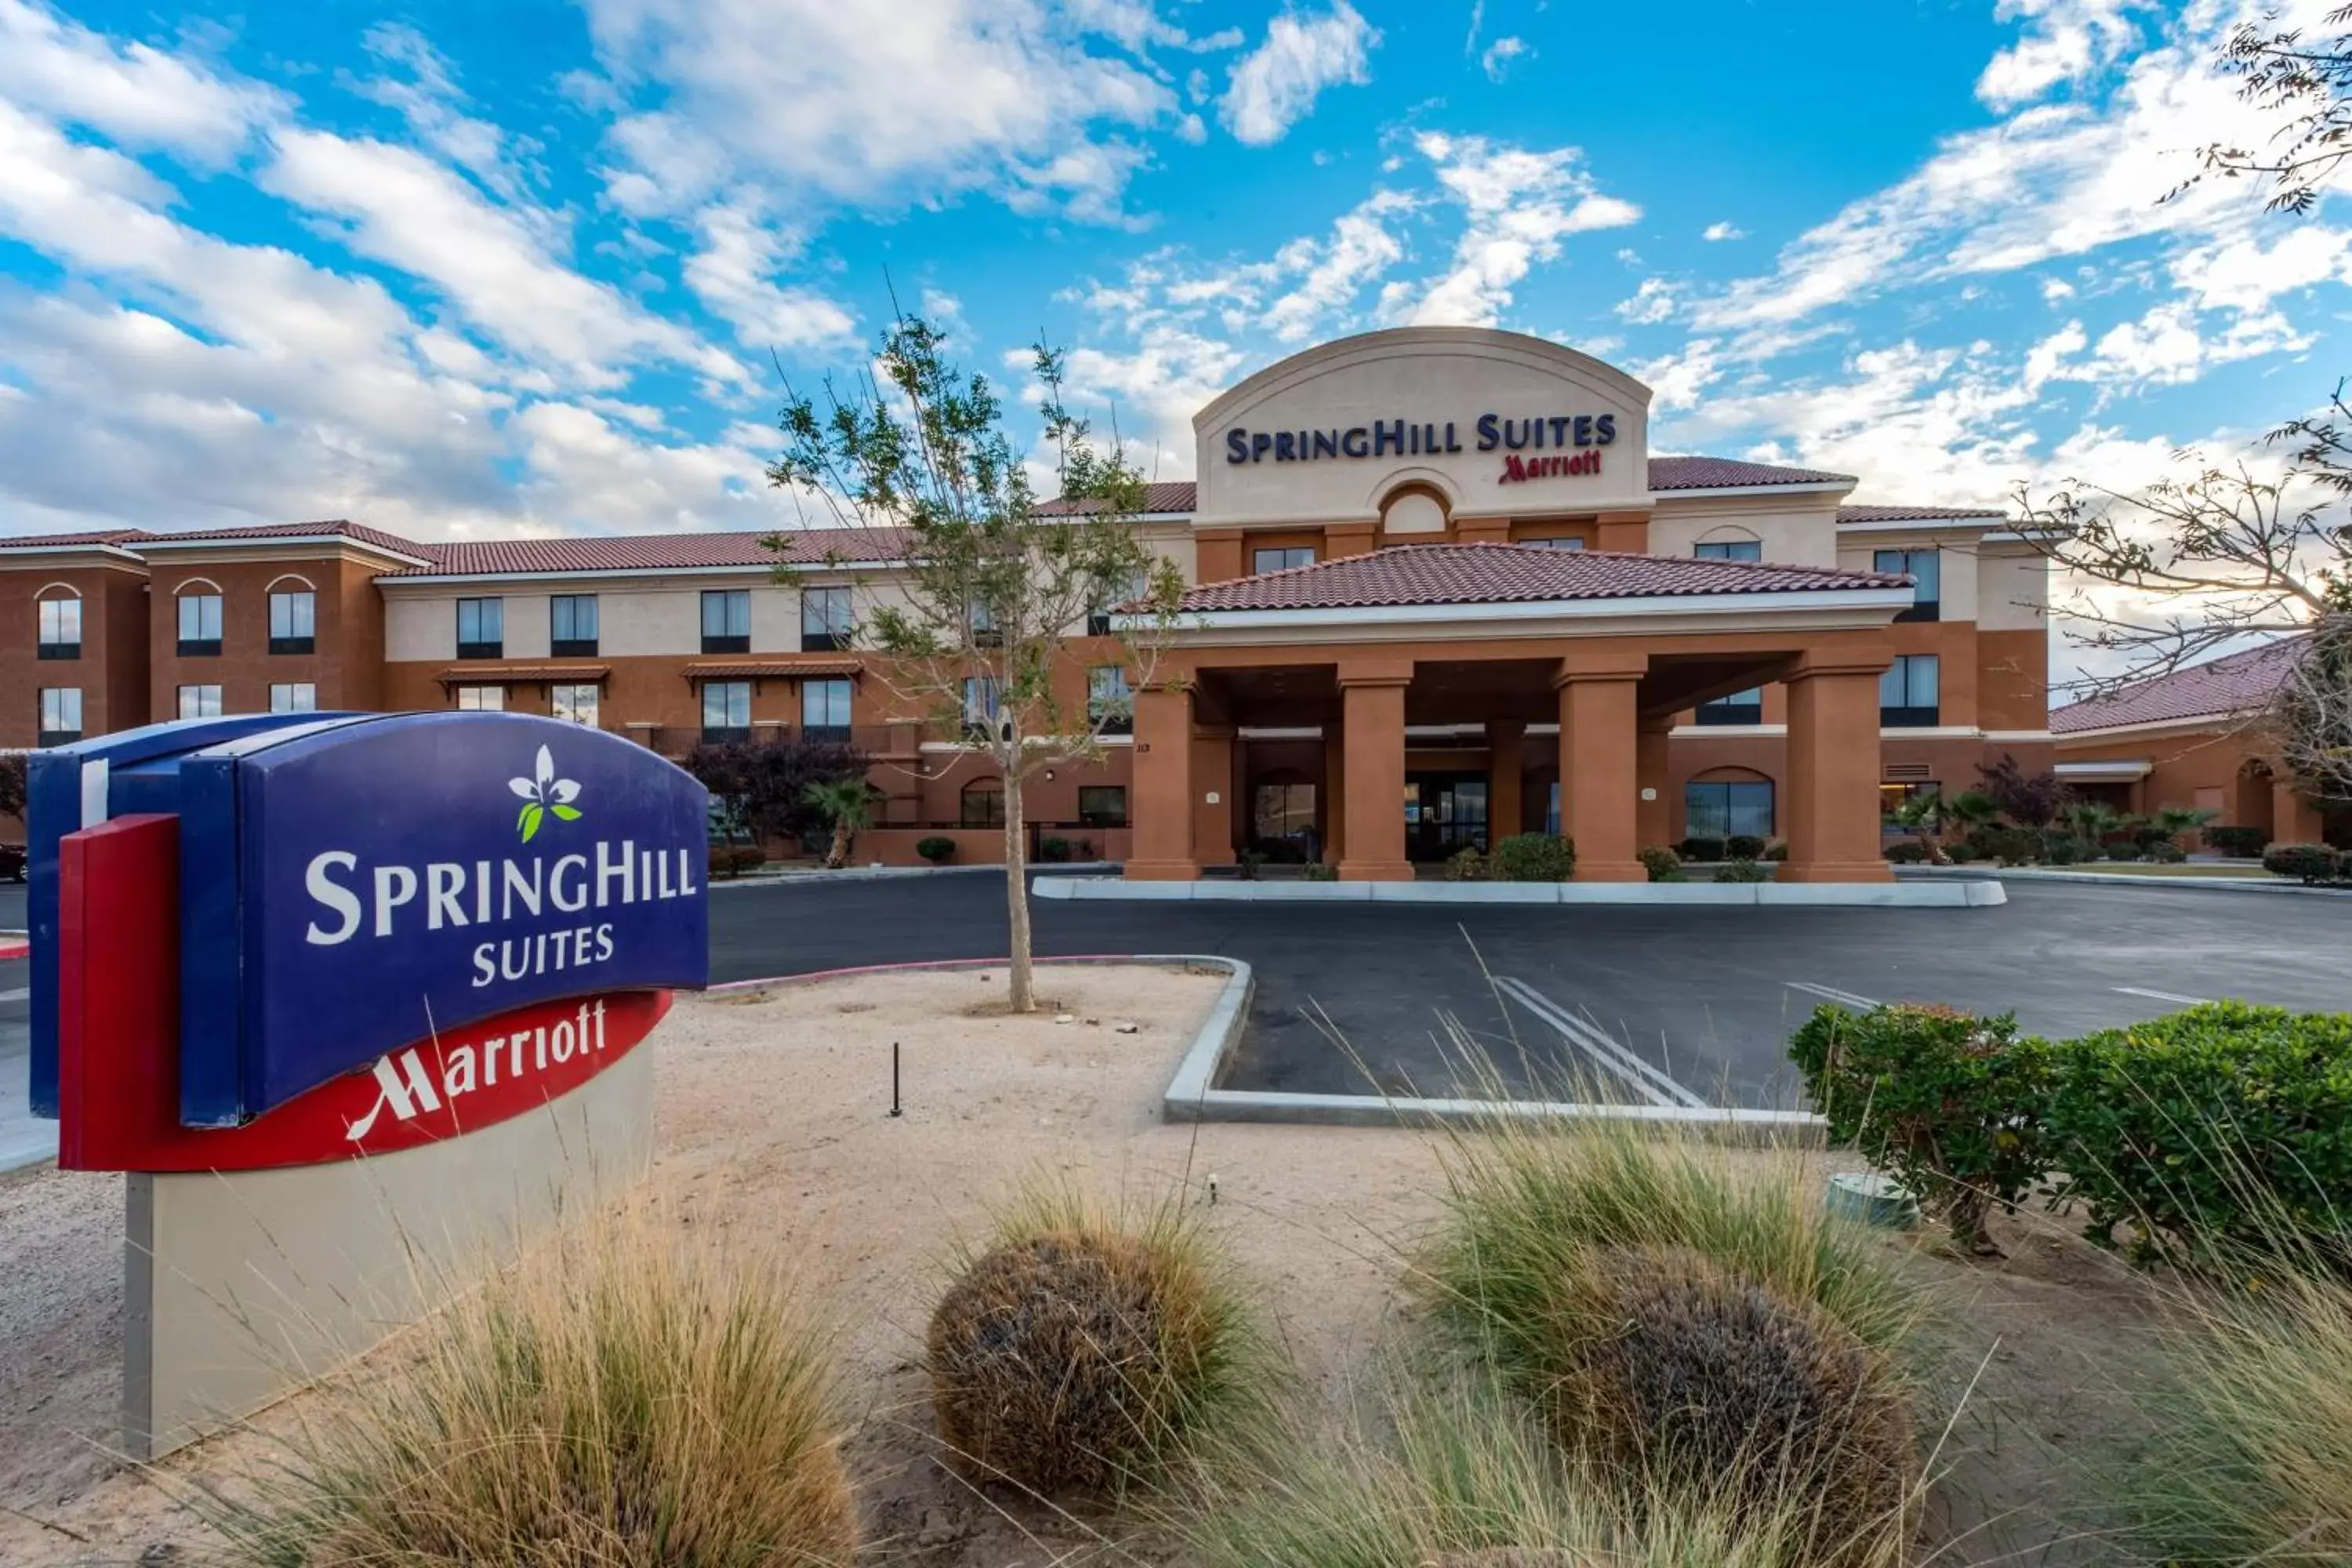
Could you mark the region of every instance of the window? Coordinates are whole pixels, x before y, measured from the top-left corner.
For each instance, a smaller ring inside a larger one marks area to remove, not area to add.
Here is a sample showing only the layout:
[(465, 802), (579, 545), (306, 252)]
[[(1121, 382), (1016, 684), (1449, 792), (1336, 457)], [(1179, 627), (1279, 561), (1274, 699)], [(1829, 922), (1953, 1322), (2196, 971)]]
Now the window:
[(801, 684), (803, 729), (808, 739), (846, 742), (849, 738), (851, 722), (852, 681), (845, 678), (805, 679)]
[(274, 713), (304, 713), (317, 711), (316, 683), (301, 682), (298, 683), (273, 683), (270, 688), (270, 711)]
[(1695, 557), (1701, 559), (1753, 562), (1761, 562), (1761, 544), (1758, 540), (1702, 542), (1695, 546)]
[(969, 784), (961, 791), (960, 823), (964, 827), (1002, 827), (1005, 820), (1003, 790), (1000, 781), (987, 780)]
[(599, 607), (596, 595), (558, 595), (551, 597), (550, 652), (552, 657), (590, 657), (599, 652)]
[(965, 677), (962, 685), (963, 726), (968, 736), (992, 728), (1001, 710), (1000, 690), (994, 677)]
[(272, 591), (268, 596), (269, 626), (268, 652), (273, 655), (304, 655), (315, 652), (315, 594), (309, 590)]
[(177, 598), (177, 653), (183, 657), (216, 657), (222, 652), (222, 597), (217, 594), (184, 594)]
[(178, 717), (183, 720), (216, 718), (221, 716), (223, 704), (222, 687), (216, 684), (180, 685), (177, 689)]
[(1741, 835), (1769, 839), (1774, 832), (1774, 784), (1768, 779), (1747, 780), (1694, 780), (1685, 785), (1685, 836), (1723, 837)]
[(1127, 789), (1123, 786), (1081, 786), (1078, 791), (1077, 816), (1081, 826), (1105, 828), (1128, 826), (1127, 805)]
[(1260, 574), (1314, 564), (1317, 557), (1314, 547), (1258, 548), (1254, 553), (1254, 573)]
[(503, 657), (503, 599), (494, 598), (462, 598), (457, 601), (457, 657), (461, 659), (495, 658)]
[(700, 596), (701, 633), (701, 651), (706, 654), (740, 653), (750, 651), (748, 590), (704, 591)]
[(38, 607), (38, 659), (77, 659), (80, 657), (82, 604), (78, 597), (40, 601)]
[(457, 708), (462, 711), (500, 711), (504, 710), (506, 690), (503, 686), (459, 686), (456, 690)]
[(1255, 785), (1252, 799), (1251, 837), (1254, 846), (1290, 842), (1305, 847), (1316, 832), (1317, 787), (1311, 783), (1262, 783)]
[(1891, 832), (1901, 830), (1895, 819), (1895, 812), (1907, 801), (1920, 796), (1932, 797), (1940, 795), (1940, 784), (1931, 781), (1899, 782), (1880, 784), (1883, 830)]
[(1116, 606), (1148, 597), (1151, 591), (1150, 573), (1139, 571), (1116, 591), (1105, 605), (1088, 612), (1087, 634), (1094, 637), (1110, 635), (1113, 630), (1112, 620)]
[(1915, 604), (1893, 617), (1897, 621), (1937, 621), (1940, 614), (1940, 552), (1933, 548), (1918, 550), (1879, 550), (1874, 553), (1874, 571), (1888, 574), (1909, 574), (1915, 578)]
[(1133, 727), (1133, 698), (1124, 666), (1111, 665), (1089, 668), (1087, 710), (1089, 724), (1098, 735), (1131, 735)]
[(1883, 727), (1935, 727), (1938, 722), (1938, 657), (1934, 655), (1898, 655), (1881, 679), (1881, 722)]
[(48, 746), (68, 743), (80, 739), (82, 734), (82, 691), (79, 689), (41, 689), (38, 693), (39, 711), (38, 745)]
[(719, 742), (748, 740), (750, 736), (751, 682), (747, 681), (706, 681), (702, 687), (702, 720), (703, 738), (706, 742)]
[(845, 586), (803, 588), (801, 600), (802, 648), (805, 651), (840, 651), (851, 647), (854, 636), (852, 590)]
[(600, 688), (594, 683), (554, 684), (551, 689), (552, 717), (592, 728), (599, 726)]
[(1517, 542), (1526, 546), (1572, 551), (1580, 551), (1586, 548), (1583, 538), (1575, 536), (1532, 538)]
[(1701, 725), (1753, 725), (1762, 723), (1762, 688), (1756, 688), (1728, 694), (1699, 705), (1696, 711), (1696, 722)]
[(968, 603), (968, 616), (973, 645), (980, 647), (996, 647), (1002, 645), (1002, 637), (993, 607), (975, 595)]

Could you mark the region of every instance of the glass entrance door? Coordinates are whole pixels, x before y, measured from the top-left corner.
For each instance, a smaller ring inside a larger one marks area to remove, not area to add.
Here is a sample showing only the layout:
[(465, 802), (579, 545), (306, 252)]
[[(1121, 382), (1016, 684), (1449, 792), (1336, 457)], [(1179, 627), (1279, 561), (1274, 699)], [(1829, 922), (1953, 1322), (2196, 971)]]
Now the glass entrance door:
[(1404, 795), (1408, 858), (1420, 861), (1442, 861), (1465, 847), (1486, 848), (1488, 841), (1488, 780), (1483, 773), (1417, 773), (1408, 774)]

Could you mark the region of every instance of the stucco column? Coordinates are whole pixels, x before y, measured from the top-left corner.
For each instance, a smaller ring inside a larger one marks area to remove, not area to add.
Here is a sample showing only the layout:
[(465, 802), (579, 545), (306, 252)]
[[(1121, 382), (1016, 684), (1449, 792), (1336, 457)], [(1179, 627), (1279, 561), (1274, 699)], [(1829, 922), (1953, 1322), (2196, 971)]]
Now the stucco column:
[(1192, 697), (1189, 688), (1165, 685), (1141, 689), (1134, 693), (1132, 847), (1124, 873), (1129, 879), (1197, 879), (1200, 869), (1192, 853)]
[(1563, 658), (1554, 680), (1558, 691), (1563, 832), (1574, 842), (1578, 881), (1640, 881), (1647, 876), (1635, 856), (1637, 815), (1636, 759), (1639, 680), (1647, 668), (1645, 654), (1574, 653)]
[(1522, 721), (1490, 721), (1486, 727), (1489, 744), (1488, 792), (1488, 847), (1500, 839), (1519, 833), (1523, 812), (1523, 766), (1522, 742), (1526, 727)]
[(2315, 844), (2323, 841), (2324, 821), (2317, 805), (2291, 775), (2280, 774), (2273, 784), (2272, 831), (2275, 844)]
[(1508, 517), (1474, 517), (1455, 519), (1454, 523), (1454, 542), (1461, 543), (1506, 543), (1509, 542), (1511, 521)]
[(1341, 663), (1338, 672), (1343, 711), (1344, 787), (1350, 807), (1339, 874), (1344, 880), (1411, 880), (1414, 872), (1406, 858), (1403, 795), (1405, 776), (1404, 698), (1412, 671), (1410, 659)]
[(1195, 725), (1193, 731), (1191, 778), (1193, 817), (1192, 839), (1194, 858), (1202, 867), (1229, 865), (1235, 863), (1234, 729), (1228, 725)]
[(1882, 642), (1807, 651), (1783, 679), (1789, 694), (1785, 798), (1780, 816), (1789, 855), (1778, 876), (1784, 882), (1885, 882), (1894, 878), (1880, 852), (1880, 773), (1879, 678), (1892, 661), (1892, 649)]
[(1379, 525), (1377, 519), (1329, 523), (1325, 526), (1322, 559), (1335, 559), (1369, 552), (1380, 548)]
[(1346, 809), (1344, 727), (1336, 721), (1323, 726), (1324, 773), (1323, 826), (1324, 837), (1322, 860), (1336, 868), (1344, 858), (1346, 843)]
[(1668, 847), (1674, 842), (1669, 789), (1671, 714), (1640, 717), (1636, 733), (1637, 837), (1639, 847)]

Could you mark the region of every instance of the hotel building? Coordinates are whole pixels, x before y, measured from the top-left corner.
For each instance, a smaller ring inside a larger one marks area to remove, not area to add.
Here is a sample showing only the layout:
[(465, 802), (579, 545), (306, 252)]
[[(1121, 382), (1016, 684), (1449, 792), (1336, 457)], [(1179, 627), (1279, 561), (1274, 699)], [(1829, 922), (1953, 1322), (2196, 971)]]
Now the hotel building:
[[(1039, 829), (1127, 861), (1131, 877), (1190, 877), (1250, 850), (1331, 860), (1345, 878), (1384, 879), (1519, 829), (1556, 827), (1578, 838), (1581, 877), (1638, 878), (1637, 848), (1706, 833), (1786, 838), (1790, 880), (1879, 879), (1882, 808), (1903, 792), (1964, 787), (2002, 753), (2048, 767), (2046, 563), (1992, 510), (1855, 500), (1850, 476), (1735, 459), (1649, 454), (1649, 388), (1576, 350), (1504, 331), (1426, 328), (1378, 332), (1319, 346), (1251, 375), (1196, 416), (1197, 482), (1153, 484), (1134, 528), (1192, 584), (1171, 647), (1098, 764), (1061, 768), (1029, 792)], [(260, 710), (509, 708), (597, 725), (675, 756), (699, 741), (816, 734), (866, 750), (885, 804), (859, 854), (906, 861), (921, 837), (955, 837), (967, 861), (998, 854), (1002, 796), (982, 757), (926, 726), (855, 647), (856, 608), (905, 549), (894, 531), (797, 531), (780, 556), (750, 533), (423, 542), (339, 521), (196, 532), (142, 530), (0, 540), (0, 749), (44, 745), (179, 716)], [(1066, 679), (1126, 706), (1117, 638), (1080, 635)]]

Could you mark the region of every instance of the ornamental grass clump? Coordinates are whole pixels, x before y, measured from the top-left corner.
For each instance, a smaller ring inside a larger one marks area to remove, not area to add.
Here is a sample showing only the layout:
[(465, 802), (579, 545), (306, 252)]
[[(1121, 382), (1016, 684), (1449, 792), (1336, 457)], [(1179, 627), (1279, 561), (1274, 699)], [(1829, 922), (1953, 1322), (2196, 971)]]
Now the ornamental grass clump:
[(1175, 1196), (1145, 1205), (1103, 1205), (1062, 1186), (1030, 1187), (998, 1220), (985, 1250), (966, 1258), (930, 1321), (926, 1352), (938, 1433), (952, 1462), (976, 1479), (1006, 1480), (1039, 1494), (1117, 1490), (1147, 1477), (1177, 1448), (1264, 1399), (1272, 1380), (1272, 1361), (1251, 1309), (1194, 1212)]
[(836, 1447), (828, 1356), (792, 1292), (772, 1270), (687, 1249), (648, 1218), (632, 1215), (575, 1230), (455, 1301), (384, 1352), (395, 1364), (352, 1374), (290, 1440), (291, 1455), (243, 1501), (204, 1503), (242, 1562), (272, 1568), (503, 1563), (517, 1568), (768, 1568), (851, 1563), (857, 1545), (855, 1510)]

